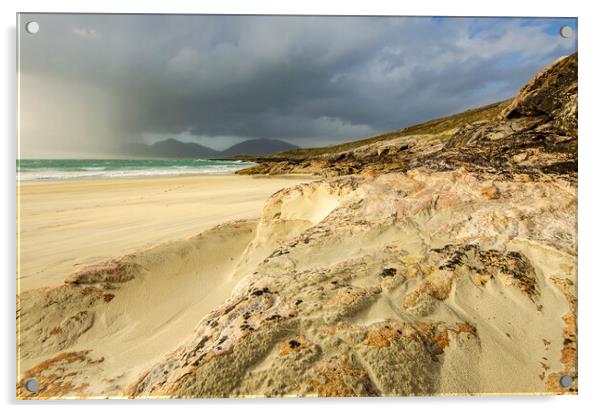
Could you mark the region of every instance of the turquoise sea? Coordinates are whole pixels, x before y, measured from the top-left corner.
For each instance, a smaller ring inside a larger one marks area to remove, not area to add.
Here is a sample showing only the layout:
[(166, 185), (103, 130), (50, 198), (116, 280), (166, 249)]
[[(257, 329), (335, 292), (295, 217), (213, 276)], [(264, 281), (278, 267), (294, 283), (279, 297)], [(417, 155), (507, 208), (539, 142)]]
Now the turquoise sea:
[(91, 178), (110, 178), (156, 176), (170, 176), (190, 174), (217, 175), (233, 174), (236, 170), (244, 168), (254, 164), (250, 162), (235, 161), (191, 160), (118, 160), (60, 159), (55, 160), (43, 159), (29, 159), (25, 160), (17, 160), (17, 177), (19, 181), (56, 180)]

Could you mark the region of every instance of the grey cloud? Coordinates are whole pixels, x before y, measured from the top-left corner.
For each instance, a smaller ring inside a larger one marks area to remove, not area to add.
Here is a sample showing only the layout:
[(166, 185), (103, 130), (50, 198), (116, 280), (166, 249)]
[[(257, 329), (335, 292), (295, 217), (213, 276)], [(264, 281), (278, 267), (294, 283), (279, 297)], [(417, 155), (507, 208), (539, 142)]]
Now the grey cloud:
[(404, 126), (511, 96), (532, 74), (561, 55), (573, 52), (577, 44), (545, 32), (544, 22), (526, 25), (517, 20), (434, 19), (424, 18), (231, 16), (77, 15), (25, 15), (23, 19), (40, 21), (40, 34), (33, 36), (21, 32), (20, 68), (21, 72), (21, 146), (24, 157), (49, 152), (108, 153), (125, 141), (141, 141), (150, 136), (183, 136), (205, 142), (225, 136), (232, 140), (261, 137), (279, 138), (302, 146), (327, 144), (353, 139)]

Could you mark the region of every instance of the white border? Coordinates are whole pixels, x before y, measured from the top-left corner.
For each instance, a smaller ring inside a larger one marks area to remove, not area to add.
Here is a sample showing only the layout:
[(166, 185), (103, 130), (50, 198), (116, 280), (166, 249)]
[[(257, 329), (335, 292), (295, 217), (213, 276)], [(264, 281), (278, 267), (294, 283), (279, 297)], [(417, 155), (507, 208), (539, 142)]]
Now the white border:
[[(243, 0), (218, 1), (154, 0), (139, 1), (97, 0), (76, 1), (62, 0), (5, 0), (0, 3), (2, 24), (1, 65), (3, 87), (2, 112), (2, 202), (3, 233), (0, 249), (5, 270), (3, 275), (2, 334), (0, 344), (4, 358), (1, 379), (2, 400), (8, 408), (41, 409), (50, 413), (72, 408), (106, 412), (108, 405), (113, 409), (143, 408), (147, 412), (164, 412), (168, 405), (198, 411), (254, 411), (277, 410), (289, 413), (325, 408), (341, 408), (347, 411), (362, 411), (374, 407), (381, 409), (409, 409), (419, 411), (507, 412), (526, 408), (551, 412), (586, 411), (600, 408), (600, 362), (601, 324), (598, 319), (602, 275), (596, 257), (602, 253), (602, 231), (599, 216), (602, 175), (602, 133), (596, 121), (600, 117), (602, 93), (599, 79), (601, 75), (600, 44), (594, 43), (594, 39), (602, 39), (600, 16), (592, 5), (596, 2), (506, 0), (499, 2), (451, 0), (409, 2), (376, 0), (362, 1), (340, 0), (336, 1), (304, 0), (287, 1)], [(19, 12), (81, 12), (271, 14), (441, 15), (476, 16), (558, 16), (579, 18), (580, 149), (579, 198), (579, 397), (514, 397), (361, 399), (333, 400), (240, 400), (85, 402), (18, 403), (14, 401), (15, 363), (15, 325), (15, 169), (16, 137), (15, 14)]]

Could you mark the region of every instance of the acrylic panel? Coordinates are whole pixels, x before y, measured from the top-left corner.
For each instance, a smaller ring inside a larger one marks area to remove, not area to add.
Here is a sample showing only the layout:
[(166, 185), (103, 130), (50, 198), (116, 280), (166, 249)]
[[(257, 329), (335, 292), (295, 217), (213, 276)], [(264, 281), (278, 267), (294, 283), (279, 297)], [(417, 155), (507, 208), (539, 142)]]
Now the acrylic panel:
[(313, 397), (577, 394), (577, 18), (494, 18), (325, 16), (66, 14), (18, 14), (17, 295), (17, 399)]

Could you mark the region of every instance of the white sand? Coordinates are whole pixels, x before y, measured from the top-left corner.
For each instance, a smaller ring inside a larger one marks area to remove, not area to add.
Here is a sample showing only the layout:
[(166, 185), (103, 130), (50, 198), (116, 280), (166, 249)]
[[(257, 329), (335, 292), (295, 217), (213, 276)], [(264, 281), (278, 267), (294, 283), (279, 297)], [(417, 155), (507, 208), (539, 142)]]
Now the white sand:
[(228, 220), (254, 218), (259, 216), (262, 205), (269, 196), (280, 189), (308, 179), (300, 177), (256, 178), (248, 176), (187, 176), (160, 178), (95, 180), (83, 180), (22, 185), (18, 187), (18, 287), (21, 292), (34, 288), (59, 284), (72, 272), (83, 266), (153, 246), (162, 242), (193, 236), (203, 230)]

